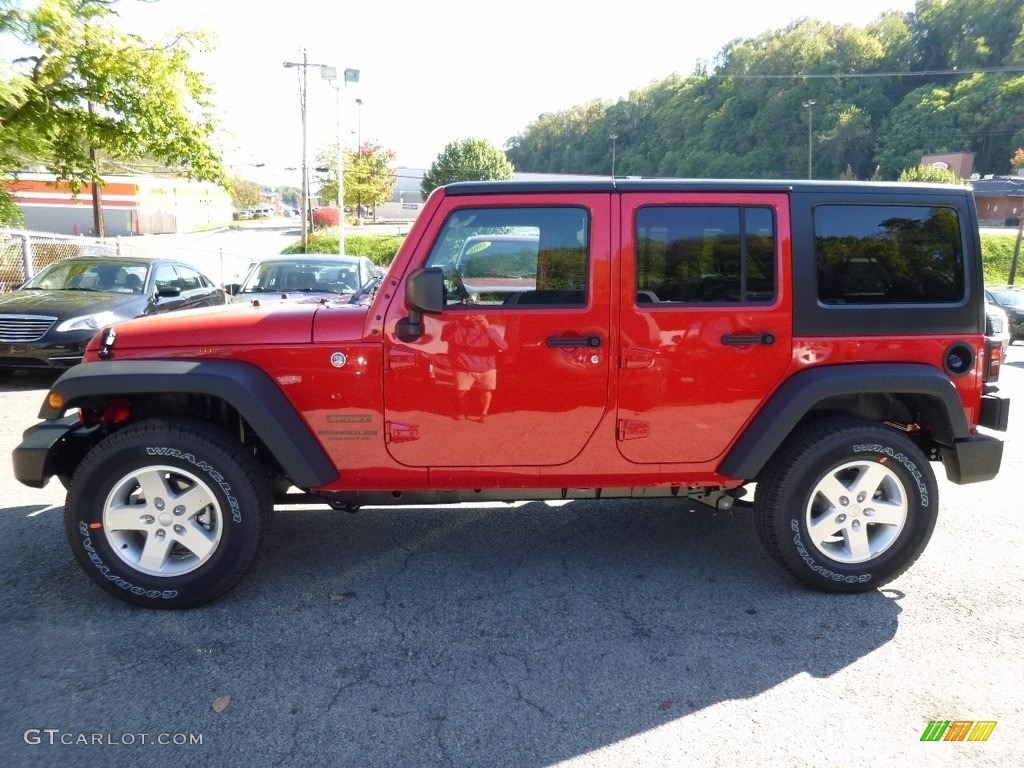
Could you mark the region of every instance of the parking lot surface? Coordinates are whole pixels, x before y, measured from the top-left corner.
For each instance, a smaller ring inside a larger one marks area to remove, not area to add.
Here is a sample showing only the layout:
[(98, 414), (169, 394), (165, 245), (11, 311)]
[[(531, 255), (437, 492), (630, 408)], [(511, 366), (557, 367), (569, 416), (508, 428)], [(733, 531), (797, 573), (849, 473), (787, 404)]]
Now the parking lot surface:
[[(62, 524), (63, 490), (56, 481), (38, 491), (14, 481), (9, 454), (34, 418), (52, 377), (19, 375), (0, 384), (0, 562), (0, 628), (5, 659), (0, 671), (0, 756), (11, 766), (287, 765), (440, 766), (999, 766), (1024, 765), (1024, 528), (1021, 483), (1024, 467), (1024, 344), (1011, 347), (1000, 387), (1014, 400), (1002, 471), (994, 482), (958, 487), (940, 477), (940, 521), (925, 554), (909, 572), (883, 590), (848, 596), (819, 594), (794, 583), (763, 554), (749, 511), (693, 512), (670, 500), (372, 509), (354, 515), (320, 508), (279, 510), (260, 560), (238, 588), (211, 606), (181, 613), (133, 609), (100, 593), (81, 573), (65, 545)], [(987, 741), (921, 741), (931, 721), (995, 722)]]

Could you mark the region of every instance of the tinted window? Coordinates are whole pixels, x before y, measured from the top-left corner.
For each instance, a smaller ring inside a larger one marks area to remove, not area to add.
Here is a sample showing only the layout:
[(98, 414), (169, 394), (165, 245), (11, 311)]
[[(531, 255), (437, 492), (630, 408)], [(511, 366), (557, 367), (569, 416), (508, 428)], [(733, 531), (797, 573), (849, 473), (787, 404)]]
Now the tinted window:
[(155, 276), (155, 281), (157, 290), (169, 288), (180, 288), (177, 275), (172, 264), (160, 264), (157, 268)]
[(442, 268), (445, 275), (447, 305), (484, 304), (514, 307), (549, 306), (586, 306), (587, 295), (589, 216), (582, 208), (517, 207), (511, 208), (464, 209), (453, 212), (448, 218), (424, 266)]
[(195, 270), (184, 265), (178, 264), (176, 268), (183, 290), (194, 290), (206, 287), (205, 282), (201, 275)]
[(814, 218), (818, 300), (825, 304), (952, 303), (964, 298), (964, 268), (959, 221), (955, 210), (941, 207), (905, 206), (822, 205), (814, 209)]
[(638, 305), (656, 302), (763, 303), (772, 301), (775, 296), (775, 229), (771, 208), (720, 206), (660, 206), (643, 208), (638, 212), (636, 238), (636, 280)]

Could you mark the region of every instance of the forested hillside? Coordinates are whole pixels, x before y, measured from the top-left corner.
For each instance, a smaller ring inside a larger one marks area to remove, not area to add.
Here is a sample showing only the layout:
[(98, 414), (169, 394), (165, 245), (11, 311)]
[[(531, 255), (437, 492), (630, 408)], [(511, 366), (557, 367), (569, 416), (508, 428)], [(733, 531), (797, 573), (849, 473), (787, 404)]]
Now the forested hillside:
[(518, 172), (610, 174), (614, 143), (616, 175), (741, 178), (807, 178), (810, 140), (814, 178), (896, 179), (903, 169), (917, 165), (922, 155), (966, 151), (976, 153), (975, 169), (982, 174), (1009, 174), (1011, 157), (1024, 143), (1024, 0), (920, 0), (914, 13), (887, 13), (865, 28), (804, 19), (752, 39), (734, 41), (721, 50), (717, 58), (686, 77), (675, 74), (632, 92), (615, 103), (591, 102), (541, 116), (508, 142), (505, 151)]

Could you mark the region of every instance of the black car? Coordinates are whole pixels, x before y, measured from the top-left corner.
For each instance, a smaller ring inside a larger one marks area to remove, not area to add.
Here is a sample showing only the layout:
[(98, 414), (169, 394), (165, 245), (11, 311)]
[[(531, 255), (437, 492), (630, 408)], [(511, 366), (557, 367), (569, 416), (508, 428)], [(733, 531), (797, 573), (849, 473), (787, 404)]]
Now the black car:
[(1009, 288), (986, 288), (986, 297), (988, 301), (997, 305), (1005, 311), (1009, 320), (1010, 344), (1019, 339), (1024, 339), (1024, 290), (1017, 289)]
[(225, 304), (226, 294), (194, 266), (167, 258), (112, 256), (75, 256), (49, 265), (17, 289), (0, 295), (0, 375), (19, 369), (67, 368), (81, 361), (85, 347), (98, 330), (122, 320), (165, 312)]

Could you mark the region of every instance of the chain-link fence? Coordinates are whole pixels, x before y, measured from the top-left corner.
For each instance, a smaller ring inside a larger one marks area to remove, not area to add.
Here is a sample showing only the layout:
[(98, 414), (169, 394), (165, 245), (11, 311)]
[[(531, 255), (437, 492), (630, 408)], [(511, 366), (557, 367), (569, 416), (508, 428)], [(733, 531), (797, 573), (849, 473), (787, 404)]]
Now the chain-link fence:
[(176, 246), (169, 251), (162, 249), (155, 253), (152, 242), (144, 247), (131, 239), (119, 238), (104, 239), (20, 230), (0, 229), (0, 292), (5, 292), (20, 285), (50, 263), (78, 255), (123, 255), (127, 256), (158, 255), (177, 259), (192, 264), (220, 286), (241, 281), (253, 261), (251, 257), (217, 251), (185, 249)]

